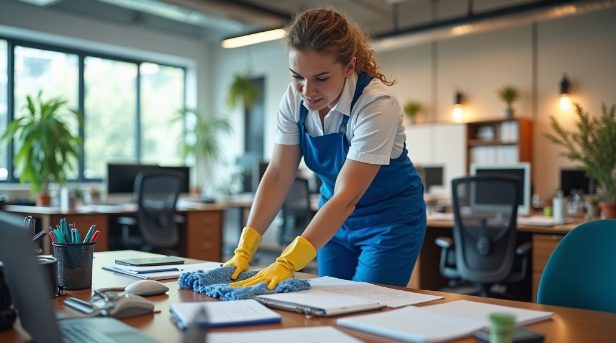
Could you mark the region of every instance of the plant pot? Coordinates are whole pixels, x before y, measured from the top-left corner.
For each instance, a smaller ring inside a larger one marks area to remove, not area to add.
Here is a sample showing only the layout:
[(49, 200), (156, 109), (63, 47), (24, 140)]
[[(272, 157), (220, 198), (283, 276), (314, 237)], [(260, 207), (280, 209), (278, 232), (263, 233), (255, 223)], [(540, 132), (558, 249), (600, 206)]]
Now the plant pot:
[(612, 202), (601, 202), (600, 201), (599, 206), (601, 210), (601, 218), (604, 219), (615, 219), (616, 217), (616, 203)]
[(508, 119), (510, 119), (514, 118), (515, 111), (514, 110), (512, 107), (507, 107), (505, 110), (505, 117)]
[(51, 196), (47, 193), (40, 193), (38, 194), (37, 195), (36, 202), (36, 206), (42, 206), (47, 207), (51, 205)]

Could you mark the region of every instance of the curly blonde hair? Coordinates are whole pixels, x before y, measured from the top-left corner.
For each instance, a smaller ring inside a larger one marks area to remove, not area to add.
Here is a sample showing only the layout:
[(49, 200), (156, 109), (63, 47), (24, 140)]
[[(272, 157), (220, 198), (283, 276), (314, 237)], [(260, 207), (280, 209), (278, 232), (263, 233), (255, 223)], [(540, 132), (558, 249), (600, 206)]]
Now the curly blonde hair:
[(351, 62), (352, 58), (356, 56), (356, 63), (355, 68), (358, 73), (365, 73), (380, 80), (385, 84), (391, 86), (395, 81), (390, 81), (380, 72), (375, 59), (374, 52), (370, 47), (368, 35), (355, 23), (342, 13), (331, 7), (321, 7), (307, 10), (296, 15), (291, 23), (287, 28), (287, 36), (286, 41), (288, 48), (300, 51), (308, 51), (328, 53), (332, 53), (338, 62), (345, 65)]

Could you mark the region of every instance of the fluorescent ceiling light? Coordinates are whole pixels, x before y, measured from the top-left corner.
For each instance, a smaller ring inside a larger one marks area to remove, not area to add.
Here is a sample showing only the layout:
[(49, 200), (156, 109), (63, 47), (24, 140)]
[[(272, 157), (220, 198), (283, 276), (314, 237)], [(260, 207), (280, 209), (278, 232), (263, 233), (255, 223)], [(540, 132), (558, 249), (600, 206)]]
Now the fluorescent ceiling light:
[(190, 9), (180, 6), (172, 4), (159, 0), (97, 0), (102, 2), (130, 9), (185, 23), (211, 27), (224, 30), (238, 31), (244, 28), (242, 24), (236, 21), (213, 15), (209, 15), (202, 12)]
[(19, 0), (19, 1), (28, 3), (40, 6), (47, 6), (60, 1), (61, 0)]
[(243, 35), (244, 36), (233, 37), (225, 39), (220, 43), (223, 48), (235, 48), (250, 45), (256, 44), (279, 39), (283, 38), (286, 34), (286, 30), (278, 28), (280, 29), (275, 29), (259, 32)]

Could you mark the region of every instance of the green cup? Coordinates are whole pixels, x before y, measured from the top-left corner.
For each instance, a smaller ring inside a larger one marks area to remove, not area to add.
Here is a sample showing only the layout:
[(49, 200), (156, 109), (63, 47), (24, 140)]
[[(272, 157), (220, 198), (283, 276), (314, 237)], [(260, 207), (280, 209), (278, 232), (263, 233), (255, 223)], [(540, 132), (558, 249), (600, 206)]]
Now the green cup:
[(511, 314), (505, 313), (493, 313), (489, 315), (490, 325), (490, 343), (512, 343), (513, 341), (512, 333), (515, 325), (515, 316)]

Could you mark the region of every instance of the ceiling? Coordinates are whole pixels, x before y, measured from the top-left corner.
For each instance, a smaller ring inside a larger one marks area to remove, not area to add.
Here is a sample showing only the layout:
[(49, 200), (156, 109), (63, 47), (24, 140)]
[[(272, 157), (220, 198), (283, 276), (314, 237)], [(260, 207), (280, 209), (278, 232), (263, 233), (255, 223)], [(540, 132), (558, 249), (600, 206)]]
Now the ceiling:
[[(127, 25), (135, 25), (170, 33), (216, 42), (222, 38), (262, 30), (268, 28), (285, 26), (294, 14), (305, 9), (320, 6), (332, 6), (346, 13), (368, 31), (377, 36), (387, 36), (394, 33), (411, 31), (416, 28), (429, 27), (439, 22), (450, 21), (459, 26), (457, 19), (469, 19), (469, 13), (481, 15), (482, 13), (503, 11), (515, 7), (531, 6), (537, 4), (575, 3), (614, 3), (614, 0), (596, 0), (576, 1), (555, 0), (549, 1), (539, 0), (369, 0), (181, 0), (0, 0), (0, 1), (15, 1), (25, 4), (29, 2), (51, 1), (44, 8), (50, 11), (62, 11)], [(540, 20), (535, 16), (531, 20)]]

